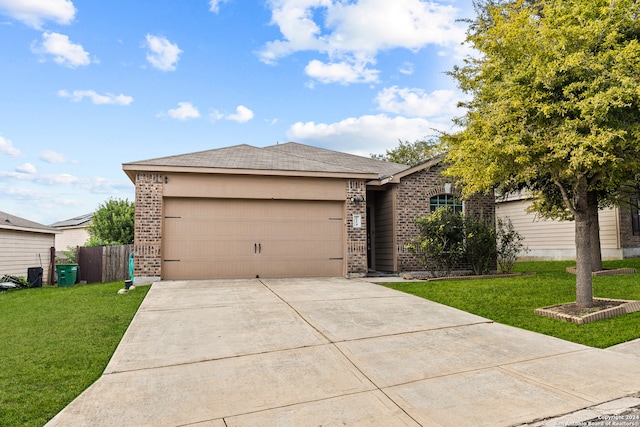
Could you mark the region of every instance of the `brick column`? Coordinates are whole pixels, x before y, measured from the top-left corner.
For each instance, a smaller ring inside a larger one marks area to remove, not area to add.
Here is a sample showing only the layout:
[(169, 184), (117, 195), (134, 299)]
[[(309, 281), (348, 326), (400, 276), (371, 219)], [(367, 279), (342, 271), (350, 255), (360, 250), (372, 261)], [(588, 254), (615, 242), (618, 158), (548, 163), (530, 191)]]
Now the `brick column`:
[(163, 175), (155, 173), (136, 173), (135, 233), (134, 238), (134, 275), (138, 283), (137, 277), (144, 278), (159, 279), (161, 275), (161, 245), (162, 223)]
[[(347, 185), (346, 218), (347, 228), (347, 277), (364, 277), (367, 273), (367, 238), (366, 215), (366, 181), (362, 180), (348, 180)], [(359, 228), (354, 227), (354, 215), (360, 215), (361, 223)]]

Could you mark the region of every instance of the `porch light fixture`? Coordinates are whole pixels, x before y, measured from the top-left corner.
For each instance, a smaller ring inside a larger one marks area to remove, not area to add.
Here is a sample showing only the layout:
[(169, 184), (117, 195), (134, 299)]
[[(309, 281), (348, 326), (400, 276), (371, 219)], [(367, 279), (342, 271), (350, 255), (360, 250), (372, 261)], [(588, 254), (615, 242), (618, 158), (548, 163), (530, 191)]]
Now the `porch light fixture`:
[(360, 196), (355, 196), (348, 199), (349, 200), (356, 205), (361, 203), (365, 201), (364, 197)]

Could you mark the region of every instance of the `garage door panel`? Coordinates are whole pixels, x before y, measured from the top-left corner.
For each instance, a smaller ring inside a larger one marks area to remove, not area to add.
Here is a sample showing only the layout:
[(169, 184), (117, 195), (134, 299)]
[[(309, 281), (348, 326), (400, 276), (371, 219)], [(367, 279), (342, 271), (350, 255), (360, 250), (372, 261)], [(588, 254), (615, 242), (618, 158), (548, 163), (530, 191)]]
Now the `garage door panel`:
[(322, 262), (312, 259), (298, 259), (284, 260), (280, 259), (276, 262), (270, 263), (268, 262), (263, 264), (260, 277), (337, 277), (343, 275), (343, 264), (341, 259), (329, 261), (323, 260)]
[(272, 261), (277, 258), (296, 257), (301, 259), (308, 258), (312, 258), (319, 262), (327, 258), (342, 258), (342, 245), (337, 242), (327, 240), (321, 241), (321, 240), (293, 242), (284, 240), (280, 241), (275, 240), (261, 245), (260, 252), (261, 257), (269, 257)]
[(331, 201), (259, 200), (227, 199), (197, 199), (165, 198), (163, 239), (163, 257), (162, 276), (166, 279), (200, 279), (213, 278), (268, 277), (342, 276), (344, 272), (344, 241), (343, 202)]
[(298, 240), (302, 241), (312, 239), (335, 239), (333, 236), (340, 232), (343, 224), (339, 221), (329, 221), (325, 218), (325, 220), (307, 221), (292, 223), (278, 223), (274, 222), (268, 223), (263, 236), (275, 239), (281, 239), (286, 238), (294, 241)]
[(254, 243), (247, 241), (247, 242), (230, 240), (225, 242), (217, 241), (215, 245), (208, 241), (200, 240), (195, 240), (191, 241), (178, 241), (168, 242), (164, 251), (165, 259), (204, 260), (204, 261), (214, 259), (218, 260), (227, 259), (232, 260), (241, 257), (251, 257), (255, 254), (254, 249)]
[(170, 219), (165, 222), (166, 226), (165, 234), (173, 238), (180, 238), (180, 236), (189, 236), (189, 239), (208, 240), (227, 237), (228, 238), (240, 238), (244, 237), (254, 239), (257, 231), (259, 228), (257, 224), (246, 222), (241, 222), (236, 219), (225, 219), (212, 222), (211, 219), (201, 218), (191, 218), (187, 216), (186, 217), (177, 219)]
[(197, 260), (195, 261), (167, 262), (163, 263), (163, 277), (167, 276), (167, 280), (189, 280), (227, 278), (246, 278), (247, 266), (247, 262), (238, 260), (234, 261), (212, 261), (202, 262)]

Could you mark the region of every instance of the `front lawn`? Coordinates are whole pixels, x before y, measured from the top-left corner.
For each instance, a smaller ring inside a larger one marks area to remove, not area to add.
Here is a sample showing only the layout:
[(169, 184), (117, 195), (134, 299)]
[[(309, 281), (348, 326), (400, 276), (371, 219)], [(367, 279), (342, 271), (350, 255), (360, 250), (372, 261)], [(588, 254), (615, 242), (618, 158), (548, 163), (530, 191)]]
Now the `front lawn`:
[(96, 380), (102, 373), (148, 290), (149, 286), (139, 287), (125, 295), (118, 295), (117, 290), (123, 287), (123, 281), (103, 284), (77, 285), (67, 288), (48, 287), (2, 292), (0, 296), (0, 426), (42, 426)]
[[(463, 310), (497, 322), (537, 332), (593, 347), (604, 348), (640, 337), (640, 311), (614, 318), (581, 325), (548, 318), (534, 314), (534, 309), (568, 302), (575, 301), (575, 276), (565, 272), (565, 268), (576, 263), (569, 261), (554, 261), (552, 262), (521, 262), (516, 265), (516, 272), (536, 272), (535, 275), (512, 277), (403, 283), (390, 283), (385, 286)], [(594, 297), (636, 300), (640, 300), (640, 274), (633, 275), (597, 276), (593, 278)], [(616, 268), (627, 267), (636, 268), (640, 273), (640, 258), (605, 262), (605, 268)]]

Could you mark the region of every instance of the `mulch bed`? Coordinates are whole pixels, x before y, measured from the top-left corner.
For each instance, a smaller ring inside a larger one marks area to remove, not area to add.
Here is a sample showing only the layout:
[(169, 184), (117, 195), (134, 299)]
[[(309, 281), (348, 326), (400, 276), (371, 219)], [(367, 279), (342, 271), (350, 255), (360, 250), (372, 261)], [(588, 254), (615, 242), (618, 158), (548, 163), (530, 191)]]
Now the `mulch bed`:
[(594, 307), (586, 309), (580, 308), (577, 303), (571, 303), (550, 307), (546, 309), (573, 316), (583, 316), (603, 310), (619, 306), (626, 303), (625, 301), (617, 300), (594, 300)]
[(543, 316), (566, 321), (578, 324), (584, 324), (635, 312), (640, 310), (640, 301), (626, 300), (617, 300), (602, 298), (594, 298), (594, 307), (586, 309), (582, 309), (574, 302), (536, 309), (534, 313)]

